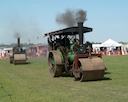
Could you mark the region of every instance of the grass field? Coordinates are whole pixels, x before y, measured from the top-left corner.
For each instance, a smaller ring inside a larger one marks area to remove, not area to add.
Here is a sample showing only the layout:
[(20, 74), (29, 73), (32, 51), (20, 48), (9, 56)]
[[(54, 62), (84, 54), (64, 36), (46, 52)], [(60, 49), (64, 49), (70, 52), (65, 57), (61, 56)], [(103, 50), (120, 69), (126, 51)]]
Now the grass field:
[(45, 58), (32, 58), (27, 61), (31, 63), (30, 64), (22, 65), (14, 65), (9, 63), (9, 59), (0, 59), (0, 102), (127, 102), (128, 100), (128, 56), (105, 56), (103, 58), (105, 65), (108, 69), (105, 74), (104, 79), (100, 81), (96, 81), (82, 82), (74, 81), (74, 77), (67, 77), (51, 78), (48, 71), (47, 64), (47, 59)]

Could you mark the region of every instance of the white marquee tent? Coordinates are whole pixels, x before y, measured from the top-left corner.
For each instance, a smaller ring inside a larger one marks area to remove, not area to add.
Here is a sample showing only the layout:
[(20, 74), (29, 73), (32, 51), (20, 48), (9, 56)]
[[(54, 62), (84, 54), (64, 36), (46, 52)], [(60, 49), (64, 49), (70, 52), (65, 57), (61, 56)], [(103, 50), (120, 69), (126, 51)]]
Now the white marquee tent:
[(104, 42), (100, 44), (94, 44), (92, 45), (94, 50), (95, 48), (96, 50), (101, 48), (102, 47), (106, 47), (108, 51), (111, 51), (111, 49), (118, 47), (122, 48), (121, 49), (122, 55), (126, 54), (124, 53), (127, 52), (126, 49), (126, 47), (122, 44), (115, 41), (111, 39), (109, 39)]
[(100, 47), (119, 47), (124, 45), (122, 44), (117, 42), (111, 39), (109, 39), (107, 40), (100, 45)]

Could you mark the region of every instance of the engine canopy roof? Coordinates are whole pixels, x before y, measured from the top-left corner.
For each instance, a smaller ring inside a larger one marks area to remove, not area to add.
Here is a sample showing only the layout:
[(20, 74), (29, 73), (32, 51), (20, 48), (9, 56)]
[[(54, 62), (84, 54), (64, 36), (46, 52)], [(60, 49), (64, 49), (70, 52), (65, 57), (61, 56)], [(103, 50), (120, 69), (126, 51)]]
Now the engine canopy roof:
[[(55, 31), (47, 33), (46, 32), (45, 36), (51, 35), (49, 36), (62, 35), (75, 35), (79, 34), (79, 32), (78, 27), (70, 27), (68, 28), (67, 28)], [(83, 27), (83, 33), (92, 32), (92, 28), (88, 27)]]

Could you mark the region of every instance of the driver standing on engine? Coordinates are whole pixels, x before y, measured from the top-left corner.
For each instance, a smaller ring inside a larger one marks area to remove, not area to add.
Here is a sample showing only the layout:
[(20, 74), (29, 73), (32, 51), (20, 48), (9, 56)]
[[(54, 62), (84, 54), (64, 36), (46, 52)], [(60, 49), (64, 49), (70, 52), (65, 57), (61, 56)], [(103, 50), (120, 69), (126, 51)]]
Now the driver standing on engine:
[(65, 36), (62, 40), (63, 44), (62, 43), (63, 46), (68, 48), (69, 50), (70, 46), (70, 41), (67, 36), (66, 34)]
[(48, 39), (47, 39), (49, 46), (49, 50), (52, 50), (53, 49), (53, 45), (52, 36), (49, 35)]

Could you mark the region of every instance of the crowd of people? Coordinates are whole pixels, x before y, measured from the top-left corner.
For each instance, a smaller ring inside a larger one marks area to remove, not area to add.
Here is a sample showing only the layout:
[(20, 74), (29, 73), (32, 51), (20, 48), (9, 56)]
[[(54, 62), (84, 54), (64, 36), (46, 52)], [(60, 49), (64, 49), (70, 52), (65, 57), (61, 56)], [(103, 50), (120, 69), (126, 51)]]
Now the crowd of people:
[(48, 39), (49, 49), (49, 50), (54, 49), (55, 49), (60, 45), (64, 47), (65, 47), (69, 48), (70, 46), (70, 41), (68, 37), (67, 36), (66, 34), (63, 38), (62, 38), (61, 34), (58, 39), (57, 37), (54, 41), (52, 37), (52, 36), (49, 35)]
[(100, 54), (109, 56), (114, 55), (124, 55), (128, 54), (128, 51), (126, 50), (117, 49), (103, 48), (94, 48), (93, 51), (95, 54)]

